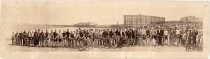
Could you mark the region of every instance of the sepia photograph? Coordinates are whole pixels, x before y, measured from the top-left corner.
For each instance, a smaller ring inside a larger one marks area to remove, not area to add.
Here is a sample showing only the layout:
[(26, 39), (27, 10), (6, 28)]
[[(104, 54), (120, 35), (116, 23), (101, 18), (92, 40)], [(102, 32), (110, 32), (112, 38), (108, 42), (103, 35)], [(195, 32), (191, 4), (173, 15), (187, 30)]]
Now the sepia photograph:
[(0, 59), (208, 59), (209, 51), (209, 46), (208, 40), (209, 34), (209, 1), (195, 1), (191, 0), (187, 1), (175, 0), (158, 0), (160, 1), (152, 0), (1, 0), (0, 40)]

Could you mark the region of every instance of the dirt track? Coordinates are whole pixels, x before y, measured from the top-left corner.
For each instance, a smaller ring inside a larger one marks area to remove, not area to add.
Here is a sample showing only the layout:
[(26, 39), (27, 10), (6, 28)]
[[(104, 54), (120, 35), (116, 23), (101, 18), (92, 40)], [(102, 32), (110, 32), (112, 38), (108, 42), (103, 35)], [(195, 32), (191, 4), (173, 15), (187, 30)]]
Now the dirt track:
[(115, 48), (117, 49), (111, 48), (91, 48), (86, 51), (78, 51), (78, 49), (66, 48), (50, 48), (44, 47), (46, 48), (34, 47), (16, 46), (5, 45), (3, 49), (1, 49), (1, 51), (7, 54), (0, 55), (1, 57), (2, 55), (3, 59), (40, 59), (61, 59), (93, 59), (91, 58), (102, 59), (137, 59), (141, 58), (146, 59), (204, 59), (203, 56), (204, 56), (202, 52), (201, 51), (197, 51), (187, 52), (183, 50), (186, 48), (182, 47), (166, 46), (161, 47), (143, 46), (128, 47), (120, 48)]

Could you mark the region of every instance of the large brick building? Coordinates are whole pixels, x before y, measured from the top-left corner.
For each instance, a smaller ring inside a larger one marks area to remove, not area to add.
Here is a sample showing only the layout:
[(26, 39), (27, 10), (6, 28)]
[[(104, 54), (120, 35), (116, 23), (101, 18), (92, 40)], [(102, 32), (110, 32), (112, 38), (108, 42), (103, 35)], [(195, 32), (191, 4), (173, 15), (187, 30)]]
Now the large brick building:
[(138, 27), (146, 25), (153, 24), (164, 23), (165, 21), (165, 17), (152, 16), (144, 15), (124, 15), (124, 25), (130, 27)]

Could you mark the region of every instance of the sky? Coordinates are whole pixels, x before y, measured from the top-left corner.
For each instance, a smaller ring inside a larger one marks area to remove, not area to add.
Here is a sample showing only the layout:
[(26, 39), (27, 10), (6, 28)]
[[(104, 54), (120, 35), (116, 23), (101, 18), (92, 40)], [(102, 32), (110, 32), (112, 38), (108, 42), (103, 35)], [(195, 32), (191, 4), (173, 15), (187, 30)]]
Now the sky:
[(174, 0), (169, 1), (165, 0), (161, 1), (149, 0), (150, 1), (136, 0), (3, 0), (1, 4), (2, 4), (1, 15), (2, 13), (2, 18), (1, 22), (6, 23), (18, 23), (39, 24), (47, 24), (66, 25), (70, 25), (75, 24), (81, 22), (93, 22), (102, 25), (114, 24), (118, 23), (123, 24), (124, 22), (123, 15), (139, 15), (139, 14), (143, 15), (147, 15), (165, 17), (167, 22), (168, 21), (176, 21), (180, 20), (181, 17), (188, 16), (194, 16), (202, 18), (204, 20), (208, 20), (208, 6), (209, 8), (208, 2), (184, 1), (172, 1)]

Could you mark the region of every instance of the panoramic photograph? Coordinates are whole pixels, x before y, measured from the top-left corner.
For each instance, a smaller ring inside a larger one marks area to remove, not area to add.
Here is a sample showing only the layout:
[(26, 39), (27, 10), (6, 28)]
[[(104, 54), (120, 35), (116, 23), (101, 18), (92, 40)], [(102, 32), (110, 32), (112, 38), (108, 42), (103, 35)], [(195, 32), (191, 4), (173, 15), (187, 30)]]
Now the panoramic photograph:
[(207, 59), (208, 51), (208, 44), (207, 40), (208, 28), (208, 19), (209, 1), (178, 1), (174, 0), (170, 1), (166, 0), (155, 1), (137, 0), (75, 0), (1, 0), (1, 11), (0, 30), (2, 31), (0, 34), (1, 39), (0, 42), (0, 59), (44, 59), (48, 58), (53, 59), (107, 59)]

